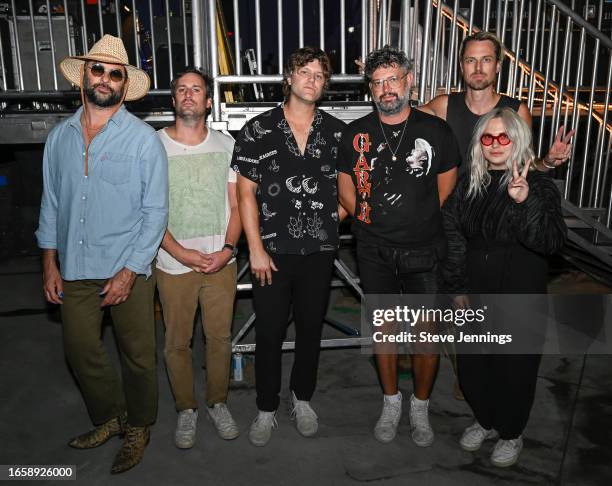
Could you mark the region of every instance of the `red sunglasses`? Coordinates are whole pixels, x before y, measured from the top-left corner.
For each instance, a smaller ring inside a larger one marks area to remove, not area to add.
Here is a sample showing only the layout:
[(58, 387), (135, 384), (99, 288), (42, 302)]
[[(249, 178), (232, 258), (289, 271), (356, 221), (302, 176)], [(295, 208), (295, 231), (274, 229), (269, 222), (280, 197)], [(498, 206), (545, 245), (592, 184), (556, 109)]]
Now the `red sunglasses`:
[(499, 145), (505, 146), (511, 143), (511, 139), (509, 137), (506, 133), (501, 133), (496, 136), (486, 133), (481, 136), (480, 141), (482, 145), (487, 146), (491, 146), (496, 139)]

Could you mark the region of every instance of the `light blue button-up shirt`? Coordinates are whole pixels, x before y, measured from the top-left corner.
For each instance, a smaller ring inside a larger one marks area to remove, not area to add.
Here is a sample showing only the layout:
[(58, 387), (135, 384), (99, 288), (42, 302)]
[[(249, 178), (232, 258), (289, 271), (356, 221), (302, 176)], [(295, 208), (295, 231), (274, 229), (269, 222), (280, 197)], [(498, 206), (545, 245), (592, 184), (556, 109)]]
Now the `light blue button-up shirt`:
[(139, 274), (151, 275), (151, 265), (166, 229), (168, 213), (168, 173), (166, 152), (154, 129), (130, 113), (122, 106), (112, 117), (91, 142), (88, 155), (88, 175), (85, 175), (85, 147), (80, 119), (82, 107), (72, 116), (54, 127), (46, 141), (43, 160), (43, 175), (44, 185), (38, 229), (36, 235), (40, 249), (57, 249), (62, 277), (66, 280), (108, 279), (125, 267)]

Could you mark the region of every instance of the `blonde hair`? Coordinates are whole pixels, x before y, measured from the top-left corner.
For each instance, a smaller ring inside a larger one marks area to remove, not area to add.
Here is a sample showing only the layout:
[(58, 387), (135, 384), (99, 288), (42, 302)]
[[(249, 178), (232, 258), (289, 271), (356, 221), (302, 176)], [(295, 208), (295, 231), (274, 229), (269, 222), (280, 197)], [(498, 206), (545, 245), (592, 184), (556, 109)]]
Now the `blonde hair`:
[(481, 137), (490, 121), (497, 118), (501, 119), (504, 125), (506, 133), (512, 142), (512, 151), (506, 162), (506, 170), (501, 180), (500, 187), (505, 187), (512, 178), (512, 161), (517, 159), (519, 171), (523, 169), (525, 164), (534, 158), (534, 153), (532, 147), (532, 135), (531, 130), (524, 120), (512, 108), (505, 107), (494, 109), (482, 117), (476, 125), (468, 152), (469, 156), (469, 181), (467, 195), (469, 199), (481, 194), (483, 189), (491, 183), (491, 177), (488, 171), (488, 162), (485, 158), (480, 141)]

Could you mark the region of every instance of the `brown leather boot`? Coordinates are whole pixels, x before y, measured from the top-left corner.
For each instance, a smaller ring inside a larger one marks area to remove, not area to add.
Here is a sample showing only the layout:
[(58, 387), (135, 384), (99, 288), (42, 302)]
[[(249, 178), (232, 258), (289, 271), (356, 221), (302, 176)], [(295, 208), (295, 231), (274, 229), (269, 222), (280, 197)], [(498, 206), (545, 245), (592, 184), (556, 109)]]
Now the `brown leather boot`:
[(125, 414), (118, 417), (115, 417), (104, 423), (98, 426), (94, 429), (79, 436), (71, 440), (68, 445), (71, 447), (78, 449), (88, 449), (97, 447), (105, 443), (112, 437), (123, 434), (127, 418)]
[(117, 454), (111, 469), (111, 474), (116, 474), (124, 472), (138, 464), (143, 458), (145, 448), (149, 442), (150, 436), (150, 432), (148, 427), (134, 427), (128, 424), (125, 432), (124, 441), (121, 448)]

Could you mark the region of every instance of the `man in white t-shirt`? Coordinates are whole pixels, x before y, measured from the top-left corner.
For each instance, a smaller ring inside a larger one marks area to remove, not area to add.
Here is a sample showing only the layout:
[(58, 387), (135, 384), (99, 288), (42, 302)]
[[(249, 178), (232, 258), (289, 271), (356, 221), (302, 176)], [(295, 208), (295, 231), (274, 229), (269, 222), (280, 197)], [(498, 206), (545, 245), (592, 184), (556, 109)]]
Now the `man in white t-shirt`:
[(235, 246), (241, 232), (241, 226), (236, 197), (236, 174), (230, 167), (234, 142), (230, 137), (205, 126), (206, 114), (211, 105), (211, 79), (196, 68), (188, 68), (172, 81), (171, 89), (177, 124), (161, 129), (158, 133), (168, 155), (169, 185), (169, 222), (157, 258), (157, 282), (164, 318), (166, 334), (164, 355), (178, 414), (174, 445), (180, 448), (190, 448), (194, 445), (198, 413), (194, 390), (191, 344), (197, 307), (201, 305), (202, 323), (206, 339), (207, 411), (221, 438), (229, 440), (238, 437), (239, 431), (225, 403), (227, 398), (231, 355), (231, 327), (236, 286)]

